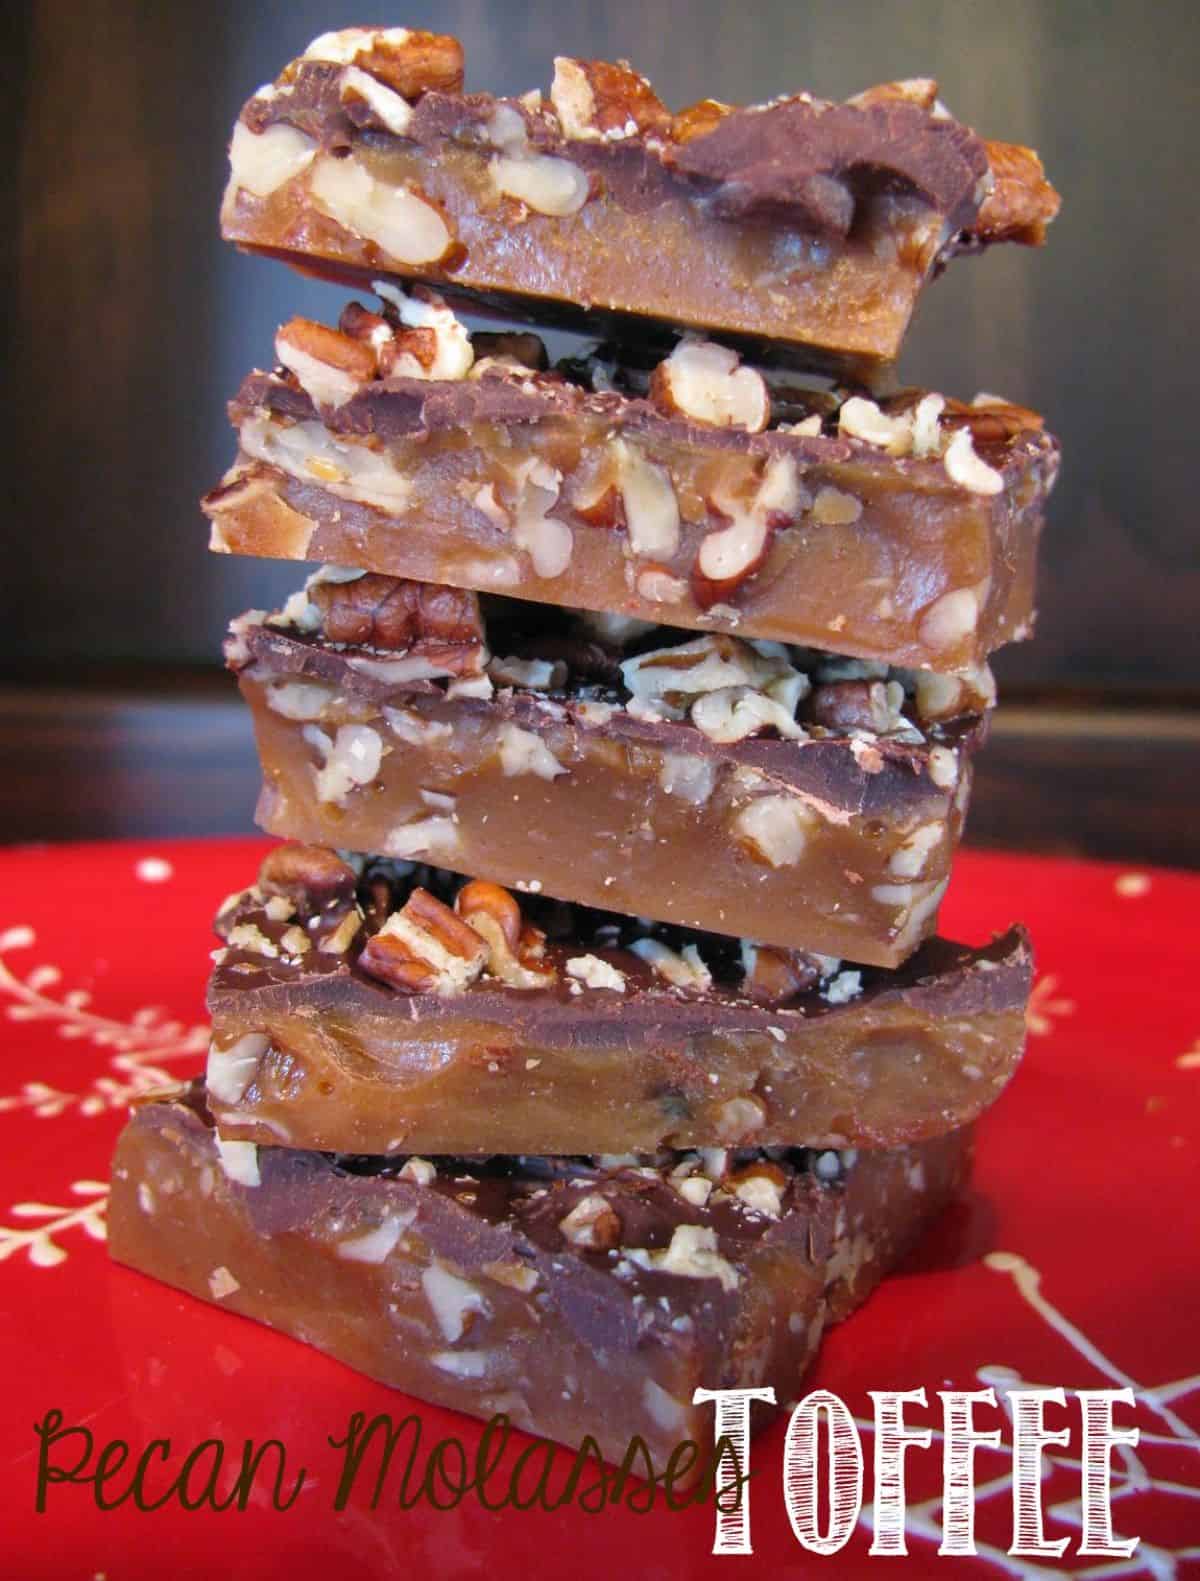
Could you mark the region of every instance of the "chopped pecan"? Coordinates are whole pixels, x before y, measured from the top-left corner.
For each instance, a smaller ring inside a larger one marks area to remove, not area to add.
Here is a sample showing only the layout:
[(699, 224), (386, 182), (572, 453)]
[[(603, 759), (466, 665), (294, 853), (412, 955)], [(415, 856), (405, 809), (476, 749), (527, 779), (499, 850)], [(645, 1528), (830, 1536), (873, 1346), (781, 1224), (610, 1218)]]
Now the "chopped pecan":
[(741, 365), (738, 354), (728, 348), (693, 337), (685, 337), (652, 373), (649, 385), (650, 401), (667, 414), (679, 414), (706, 425), (740, 428), (756, 434), (766, 427), (772, 411), (767, 385), (757, 370)]
[(558, 1228), (569, 1244), (578, 1248), (601, 1251), (615, 1247), (620, 1241), (621, 1220), (607, 1199), (599, 1193), (591, 1193), (581, 1198), (559, 1223)]
[(550, 96), (565, 133), (569, 138), (589, 138), (631, 135), (636, 132), (666, 132), (673, 118), (646, 80), (626, 62), (611, 63), (559, 57), (555, 59), (555, 75)]
[(427, 326), (410, 327), (406, 326), (396, 330), (392, 338), (381, 347), (379, 356), (381, 374), (386, 378), (394, 373), (411, 373), (411, 369), (405, 368), (404, 359), (411, 358), (427, 375), (433, 368), (438, 356), (438, 340), (436, 330)]
[(548, 368), (548, 356), (545, 344), (541, 337), (533, 332), (505, 332), (476, 332), (470, 337), (476, 358), (481, 361), (485, 358), (506, 359), (519, 363), (537, 373)]
[(678, 144), (684, 144), (697, 137), (703, 136), (715, 129), (731, 111), (731, 106), (711, 98), (705, 98), (674, 114), (671, 125), (672, 140)]
[(354, 64), (391, 88), (409, 101), (414, 101), (427, 91), (454, 93), (461, 91), (464, 79), (464, 58), (462, 46), (455, 37), (411, 29), (401, 43), (387, 38), (384, 32), (375, 32), (369, 47), (356, 53)]
[(454, 381), (467, 375), (476, 357), (466, 327), (440, 294), (423, 285), (415, 284), (403, 289), (379, 281), (376, 287), (384, 301), (383, 312), (390, 335), (379, 338), (379, 362), (382, 376)]
[(794, 458), (780, 454), (768, 460), (751, 501), (735, 498), (717, 487), (706, 501), (710, 514), (728, 525), (703, 537), (691, 578), (694, 598), (706, 609), (733, 596), (742, 583), (756, 573), (766, 560), (774, 532), (792, 524), (804, 498)]
[(486, 944), (488, 951), (487, 971), (512, 987), (527, 989), (547, 987), (557, 979), (553, 969), (535, 965), (544, 953), (545, 935), (539, 930), (523, 923), (519, 905), (510, 892), (495, 884), (481, 880), (472, 880), (460, 891), (455, 902), (455, 911)]
[[(723, 578), (713, 578), (705, 575), (697, 564), (693, 569), (690, 581), (692, 595), (701, 609), (706, 611), (718, 604), (728, 604), (735, 596), (742, 583), (755, 574), (766, 560), (769, 548), (769, 533), (762, 529), (751, 541), (744, 560), (735, 573)], [(720, 520), (722, 513), (709, 502), (710, 513)]]
[(889, 684), (878, 680), (852, 679), (822, 684), (816, 687), (808, 700), (807, 713), (815, 723), (840, 731), (858, 729), (879, 733), (885, 733), (896, 728), (903, 703), (903, 691), (897, 682), (893, 692)]
[(750, 1210), (777, 1219), (782, 1213), (783, 1196), (789, 1177), (779, 1165), (766, 1159), (760, 1159), (728, 1175), (723, 1183), (723, 1189), (738, 1199)]
[(338, 328), (343, 336), (348, 336), (357, 341), (373, 343), (376, 348), (391, 337), (393, 327), (385, 317), (366, 308), (356, 301), (351, 301), (341, 312)]
[(881, 104), (901, 102), (914, 104), (927, 111), (932, 110), (936, 102), (938, 86), (936, 80), (929, 78), (912, 78), (874, 85), (846, 101), (857, 108), (868, 108)]
[(817, 985), (821, 975), (820, 965), (816, 958), (803, 951), (778, 949), (755, 945), (745, 950), (746, 968), (741, 991), (755, 1002), (770, 1005), (780, 1005)]
[(355, 871), (332, 851), (318, 846), (290, 843), (277, 847), (268, 853), (259, 870), (258, 883), (264, 894), (282, 896), (291, 901), (301, 914), (310, 915), (335, 904), (344, 905), (354, 902), (356, 885)]
[(414, 888), (402, 909), (390, 916), (381, 930), (366, 942), (358, 961), (366, 973), (405, 993), (451, 994), (465, 990), (481, 974), (489, 952), (483, 938), (426, 889)]
[(377, 376), (378, 370), (376, 348), (369, 342), (358, 340), (311, 320), (296, 317), (280, 328), (275, 339), (276, 357), (317, 405), (341, 406)]
[(309, 589), (309, 599), (321, 611), (322, 631), (328, 641), (398, 650), (408, 649), (423, 641), (446, 644), (483, 645), (484, 631), (477, 593), (370, 573), (348, 582), (318, 582)]
[(984, 201), (971, 231), (972, 238), (982, 244), (1011, 241), (1027, 245), (1040, 245), (1044, 242), (1046, 227), (1056, 216), (1062, 203), (1059, 195), (1045, 177), (1043, 166), (1036, 152), (1023, 146), (991, 141), (985, 146), (995, 185)]

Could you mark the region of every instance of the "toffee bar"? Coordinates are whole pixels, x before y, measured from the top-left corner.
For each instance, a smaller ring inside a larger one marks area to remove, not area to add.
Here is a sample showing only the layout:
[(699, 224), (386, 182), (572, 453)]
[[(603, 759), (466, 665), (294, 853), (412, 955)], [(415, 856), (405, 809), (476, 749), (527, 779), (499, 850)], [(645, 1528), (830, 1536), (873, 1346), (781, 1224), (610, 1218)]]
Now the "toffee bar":
[(629, 66), (558, 58), (548, 99), (537, 89), (516, 99), (463, 91), (463, 53), (455, 38), (406, 30), (353, 28), (323, 35), (245, 105), (234, 129), (221, 227), (225, 238), (328, 278), (352, 281), (380, 276), (434, 282), (513, 315), (594, 323), (601, 315), (676, 322), (735, 336), (801, 346), (829, 359), (894, 360), (923, 285), (955, 255), (1002, 241), (1039, 244), (1060, 203), (1034, 152), (1018, 146), (985, 141), (946, 112), (928, 78), (879, 85), (840, 105), (799, 93), (740, 109), (708, 98), (673, 115)]
[[(204, 1300), (293, 1335), (383, 1383), (483, 1419), (502, 1412), (518, 1427), (576, 1447), (590, 1433), (606, 1458), (619, 1462), (640, 1434), (660, 1472), (677, 1444), (690, 1438), (704, 1449), (712, 1443), (712, 1407), (692, 1405), (694, 1388), (774, 1385), (783, 1408), (796, 1398), (825, 1326), (860, 1304), (959, 1188), (969, 1165), (969, 1139), (963, 1132), (914, 1148), (871, 1154), (694, 1154), (627, 1162), (583, 1158), (399, 1159), (390, 1162), (217, 1141), (198, 1089), (140, 1104), (117, 1144), (109, 1212), (109, 1250), (115, 1259)], [(759, 1408), (751, 1420), (760, 1428), (771, 1414)]]
[(1036, 549), (1060, 451), (1037, 415), (988, 395), (969, 405), (913, 390), (874, 400), (843, 387), (818, 390), (768, 379), (719, 345), (687, 339), (647, 369), (585, 355), (548, 370), (536, 336), (469, 336), (440, 297), (387, 291), (380, 314), (351, 304), (337, 329), (294, 319), (277, 336), (277, 371), (251, 373), (229, 409), (241, 448), (234, 466), (205, 500), (214, 551), (331, 563), (557, 604), (825, 648), (879, 661), (947, 671), (978, 666), (997, 645), (1029, 635), (1033, 624)]
[[(264, 781), (256, 815), (263, 829), (286, 838), (436, 863), (470, 875), (612, 910), (885, 966), (897, 965), (932, 933), (968, 805), (972, 754), (983, 735), (995, 688), (986, 669), (966, 678), (915, 672), (770, 644), (592, 619), (529, 605), (487, 602), (457, 590), (326, 569), (272, 617), (254, 613), (235, 621), (226, 652), (253, 716)], [(704, 852), (703, 883), (694, 864)]]
[(207, 1066), (210, 1101), (224, 1135), (265, 1144), (361, 1153), (648, 1152), (660, 1147), (722, 1145), (894, 1146), (942, 1135), (975, 1119), (998, 1096), (1020, 1060), (1031, 973), (1029, 942), (1018, 929), (977, 950), (932, 940), (896, 972), (846, 967), (836, 959), (773, 949), (510, 892), (433, 869), (379, 861), (351, 866), (321, 848), (282, 846), (267, 855), (257, 884), (227, 900), (216, 921), (222, 940), (208, 990), (214, 1033)]

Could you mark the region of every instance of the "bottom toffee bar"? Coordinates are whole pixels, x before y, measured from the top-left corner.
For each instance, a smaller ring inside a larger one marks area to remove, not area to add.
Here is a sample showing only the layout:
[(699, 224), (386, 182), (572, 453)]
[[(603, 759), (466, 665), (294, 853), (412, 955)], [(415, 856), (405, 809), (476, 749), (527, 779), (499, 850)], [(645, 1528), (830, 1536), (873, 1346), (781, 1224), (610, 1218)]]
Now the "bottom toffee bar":
[(606, 1459), (621, 1461), (637, 1434), (660, 1472), (679, 1442), (712, 1443), (712, 1408), (693, 1404), (694, 1389), (775, 1386), (780, 1408), (794, 1401), (825, 1326), (858, 1306), (962, 1185), (970, 1163), (968, 1130), (909, 1148), (855, 1153), (710, 1149), (636, 1157), (373, 1158), (231, 1143), (217, 1137), (199, 1084), (138, 1106), (118, 1145), (113, 1168), (109, 1242), (113, 1258), (192, 1294), (296, 1336), (387, 1385), (486, 1420), (501, 1412), (520, 1428), (576, 1447), (590, 1434)]

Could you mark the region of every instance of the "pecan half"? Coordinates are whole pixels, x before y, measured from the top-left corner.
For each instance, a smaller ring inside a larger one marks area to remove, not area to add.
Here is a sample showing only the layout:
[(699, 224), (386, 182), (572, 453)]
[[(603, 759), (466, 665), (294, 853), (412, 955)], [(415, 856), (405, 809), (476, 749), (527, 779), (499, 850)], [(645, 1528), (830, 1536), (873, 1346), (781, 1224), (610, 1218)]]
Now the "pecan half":
[(309, 589), (309, 599), (321, 611), (322, 631), (328, 641), (405, 651), (420, 642), (483, 646), (484, 630), (477, 594), (466, 590), (369, 573), (348, 582), (318, 582)]
[(363, 386), (375, 378), (378, 370), (376, 348), (371, 343), (355, 339), (314, 321), (295, 317), (276, 332), (275, 347), (277, 360), (318, 406), (327, 405), (337, 408), (353, 398)]
[(316, 321), (295, 316), (278, 330), (276, 338), (277, 353), (284, 361), (283, 350), (293, 349), (363, 382), (373, 379), (376, 369), (375, 353), (371, 346)]
[(389, 917), (382, 929), (365, 943), (358, 962), (366, 973), (405, 993), (433, 993), (446, 995), (464, 991), (482, 972), (489, 952), (483, 938), (433, 895), (420, 887), (413, 889), (403, 907)]
[(282, 896), (291, 901), (302, 914), (313, 914), (335, 904), (343, 905), (354, 902), (356, 885), (355, 871), (332, 851), (318, 846), (290, 843), (277, 847), (268, 853), (259, 870), (258, 883), (264, 894)]
[(391, 337), (393, 327), (385, 317), (366, 308), (355, 300), (344, 307), (339, 318), (338, 328), (341, 334), (362, 342), (373, 342), (377, 346)]

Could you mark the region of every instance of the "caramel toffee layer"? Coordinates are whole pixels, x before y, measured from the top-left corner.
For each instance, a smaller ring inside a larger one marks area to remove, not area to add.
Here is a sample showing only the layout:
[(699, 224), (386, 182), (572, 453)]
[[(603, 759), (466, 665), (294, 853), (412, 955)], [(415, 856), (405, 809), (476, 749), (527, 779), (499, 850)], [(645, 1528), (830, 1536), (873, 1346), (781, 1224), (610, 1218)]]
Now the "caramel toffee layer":
[(951, 257), (1001, 240), (1039, 244), (1060, 203), (1032, 150), (982, 140), (948, 114), (929, 79), (879, 85), (840, 105), (800, 93), (741, 109), (709, 99), (673, 115), (629, 66), (559, 58), (548, 100), (536, 90), (517, 99), (463, 93), (463, 52), (455, 39), (400, 29), (351, 29), (324, 35), (247, 103), (234, 130), (221, 224), (226, 238), (336, 280), (386, 276), (437, 282), (469, 297), (549, 320), (605, 313), (683, 323), (742, 337), (805, 345), (811, 356), (894, 359), (923, 284)]
[(999, 1094), (1020, 1059), (1031, 970), (1029, 942), (1019, 929), (978, 950), (931, 940), (897, 971), (847, 967), (831, 957), (778, 950), (549, 900), (407, 863), (343, 860), (322, 848), (281, 846), (267, 856), (255, 886), (227, 900), (216, 922), (226, 947), (218, 952), (208, 994), (215, 1032), (208, 1065), (209, 1098), (225, 1135), (270, 1144), (371, 1153), (650, 1151), (664, 1145), (898, 1145), (943, 1134), (972, 1120)]
[(277, 337), (278, 370), (250, 374), (229, 411), (241, 445), (236, 465), (204, 502), (216, 551), (328, 562), (557, 604), (839, 650), (861, 657), (946, 671), (966, 669), (1032, 629), (1036, 548), (1060, 452), (1037, 415), (984, 395), (971, 406), (911, 390), (877, 401), (839, 389), (780, 384), (713, 343), (685, 339), (653, 367), (639, 369), (590, 355), (543, 369), (536, 336), (469, 336), (439, 297), (390, 292), (379, 315), (352, 303), (337, 330), (295, 319)]
[(590, 1433), (607, 1459), (621, 1460), (634, 1434), (643, 1436), (659, 1469), (679, 1441), (712, 1442), (711, 1410), (691, 1404), (694, 1388), (775, 1386), (782, 1407), (795, 1399), (824, 1327), (859, 1305), (960, 1187), (969, 1167), (969, 1138), (963, 1132), (916, 1147), (873, 1153), (702, 1153), (650, 1158), (529, 1157), (389, 1160), (271, 1148), (217, 1139), (199, 1087), (138, 1105), (117, 1146), (109, 1211), (109, 1248), (116, 1259), (192, 1294), (296, 1336), (389, 1386), (484, 1419), (503, 1412), (516, 1426), (576, 1446)]
[(289, 838), (433, 862), (476, 876), (618, 911), (891, 966), (931, 935), (970, 796), (970, 761), (995, 690), (986, 669), (966, 678), (890, 670), (882, 665), (714, 634), (706, 636), (494, 600), (461, 591), (325, 569), (273, 617), (254, 613), (235, 621), (227, 652), (253, 714), (264, 778), (257, 819), (269, 831)]

